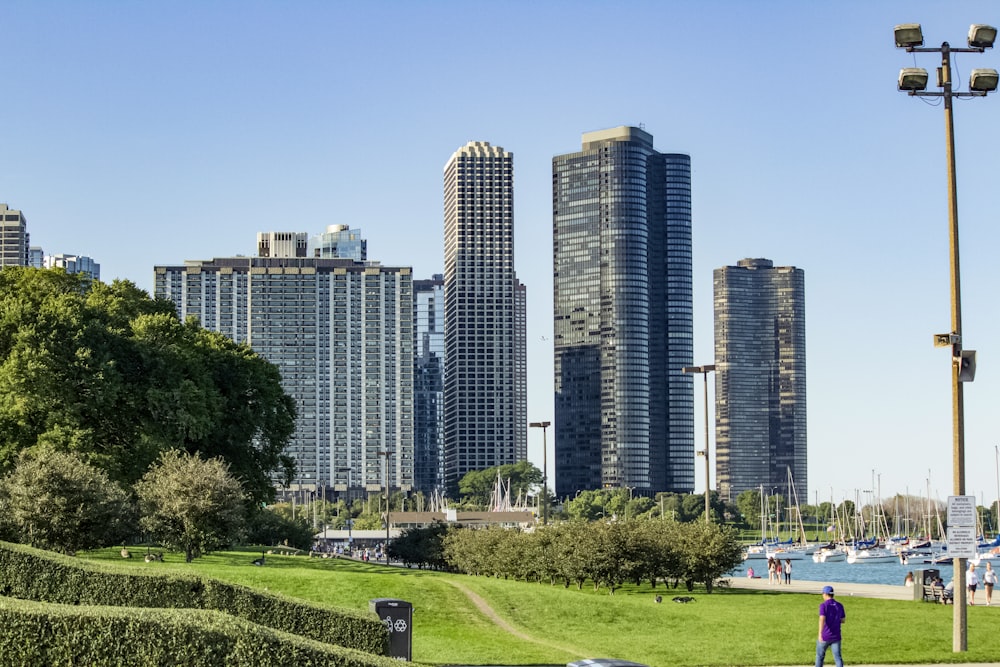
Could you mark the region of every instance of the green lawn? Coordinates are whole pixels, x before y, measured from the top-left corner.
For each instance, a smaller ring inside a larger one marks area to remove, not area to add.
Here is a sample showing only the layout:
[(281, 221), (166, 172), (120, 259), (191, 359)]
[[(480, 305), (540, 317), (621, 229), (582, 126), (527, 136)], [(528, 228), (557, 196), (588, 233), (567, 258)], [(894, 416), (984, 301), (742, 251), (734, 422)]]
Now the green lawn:
[[(687, 591), (628, 587), (609, 597), (607, 592), (420, 571), (340, 560), (309, 559), (303, 556), (268, 556), (264, 568), (251, 565), (254, 554), (231, 552), (209, 555), (185, 565), (181, 554), (167, 554), (164, 563), (145, 563), (139, 557), (124, 562), (113, 549), (81, 556), (116, 561), (136, 567), (191, 571), (229, 581), (333, 605), (366, 609), (371, 598), (386, 597), (408, 600), (414, 605), (413, 660), (442, 665), (561, 665), (581, 657), (618, 657), (658, 667), (669, 665), (812, 665), (820, 596), (765, 591), (717, 590), (710, 595), (696, 589), (693, 604), (675, 604), (669, 598)], [(923, 603), (847, 598), (844, 653), (848, 663), (912, 663), (993, 662), (1000, 653), (1000, 608), (970, 607), (968, 653), (952, 653), (952, 608)], [(480, 611), (454, 581), (481, 596), (521, 637), (508, 633)], [(665, 598), (661, 605), (652, 601), (657, 592)]]

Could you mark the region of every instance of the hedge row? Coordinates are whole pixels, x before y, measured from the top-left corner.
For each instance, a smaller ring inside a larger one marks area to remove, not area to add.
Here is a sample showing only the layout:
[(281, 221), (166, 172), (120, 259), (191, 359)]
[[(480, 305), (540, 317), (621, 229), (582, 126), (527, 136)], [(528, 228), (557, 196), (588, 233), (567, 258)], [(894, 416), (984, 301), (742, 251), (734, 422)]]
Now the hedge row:
[(336, 609), (302, 600), (298, 600), (204, 577), (159, 573), (79, 560), (21, 545), (0, 542), (0, 596), (62, 604), (126, 607), (181, 608), (215, 610), (271, 628), (322, 642), (378, 655), (386, 655), (388, 632), (383, 623), (374, 615), (349, 609)]
[(264, 627), (214, 611), (58, 605), (0, 597), (0, 665), (86, 665), (90, 666), (215, 665), (258, 667), (264, 665), (359, 667), (388, 667), (399, 664), (397, 660), (321, 643)]

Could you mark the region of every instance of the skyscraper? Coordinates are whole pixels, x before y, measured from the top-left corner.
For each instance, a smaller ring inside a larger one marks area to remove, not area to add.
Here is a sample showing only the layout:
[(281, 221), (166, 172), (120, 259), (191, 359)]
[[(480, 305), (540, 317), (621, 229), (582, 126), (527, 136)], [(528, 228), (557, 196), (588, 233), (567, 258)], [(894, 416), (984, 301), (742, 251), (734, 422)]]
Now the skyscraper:
[[(206, 329), (220, 332), (239, 342), (245, 342), (280, 370), (283, 388), (295, 401), (297, 411), (296, 430), (285, 452), (295, 459), (297, 470), (292, 489), (329, 488), (355, 496), (382, 489), (386, 476), (392, 489), (411, 490), (414, 482), (413, 422), (413, 299), (411, 270), (407, 267), (384, 267), (375, 262), (359, 263), (349, 259), (274, 256), (220, 258), (155, 268), (155, 295), (173, 300), (182, 319), (194, 314)], [(293, 241), (284, 251), (298, 253), (294, 234), (281, 233), (280, 239)], [(268, 253), (276, 252), (277, 246), (269, 244)]]
[(525, 366), (524, 289), (517, 280), (514, 267), (512, 154), (486, 142), (470, 142), (452, 155), (444, 169), (445, 272), (444, 277), (445, 316), (444, 447), (446, 484), (453, 485), (468, 472), (519, 461), (527, 458), (527, 437), (525, 380), (517, 375)]
[(444, 371), (444, 279), (441, 273), (428, 280), (413, 280), (414, 302), (414, 329), (415, 335), (414, 358), (414, 468), (415, 488), (430, 496), (436, 491), (443, 493), (444, 474), (443, 469), (444, 419), (443, 381)]
[(804, 272), (796, 267), (775, 267), (768, 259), (742, 259), (734, 266), (718, 268), (713, 274), (716, 382), (716, 467), (719, 491), (724, 500), (734, 500), (741, 491), (762, 487), (784, 493), (791, 469), (798, 497), (807, 497), (805, 311)]
[(26, 221), (21, 211), (8, 208), (7, 204), (0, 203), (0, 268), (7, 266), (29, 266), (29, 235), (26, 229)]
[(690, 156), (655, 151), (651, 134), (631, 126), (583, 134), (581, 151), (553, 158), (553, 177), (556, 496), (565, 496), (586, 489), (627, 487), (647, 496), (660, 491), (691, 492), (694, 485), (694, 425), (692, 380), (680, 370), (693, 362)]

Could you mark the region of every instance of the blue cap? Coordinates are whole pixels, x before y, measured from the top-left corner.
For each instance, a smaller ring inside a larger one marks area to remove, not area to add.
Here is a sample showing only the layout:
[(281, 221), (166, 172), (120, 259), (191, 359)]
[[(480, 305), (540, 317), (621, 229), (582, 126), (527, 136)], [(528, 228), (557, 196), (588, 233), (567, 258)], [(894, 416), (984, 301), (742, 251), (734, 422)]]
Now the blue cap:
[(834, 595), (834, 590), (832, 586), (828, 585), (827, 585), (823, 587), (822, 592), (824, 594)]

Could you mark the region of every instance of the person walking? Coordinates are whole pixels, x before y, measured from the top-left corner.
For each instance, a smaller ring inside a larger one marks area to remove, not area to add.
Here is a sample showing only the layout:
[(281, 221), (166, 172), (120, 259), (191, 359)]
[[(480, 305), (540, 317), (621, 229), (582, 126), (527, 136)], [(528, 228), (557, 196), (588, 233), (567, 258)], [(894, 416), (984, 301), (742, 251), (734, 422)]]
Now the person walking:
[(775, 561), (773, 557), (768, 557), (768, 565), (769, 581), (769, 585), (774, 583), (776, 571), (775, 565)]
[(983, 577), (983, 582), (986, 598), (986, 606), (990, 606), (993, 588), (995, 583), (997, 583), (997, 574), (992, 568), (991, 563), (987, 560)]
[(819, 630), (816, 645), (816, 652), (815, 667), (823, 667), (827, 649), (830, 649), (834, 659), (836, 667), (844, 667), (841, 652), (841, 626), (846, 620), (846, 614), (842, 605), (834, 599), (834, 590), (832, 586), (827, 585), (822, 588), (823, 601), (819, 607)]
[(977, 589), (979, 581), (975, 568), (975, 564), (970, 561), (967, 576), (967, 587), (969, 594), (969, 605), (973, 607), (975, 598), (975, 593)]
[(791, 578), (792, 564), (791, 559), (786, 559), (784, 567), (784, 575), (786, 584), (791, 584)]

